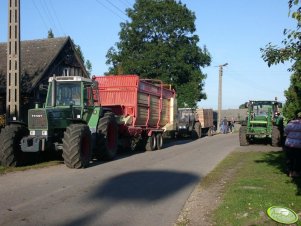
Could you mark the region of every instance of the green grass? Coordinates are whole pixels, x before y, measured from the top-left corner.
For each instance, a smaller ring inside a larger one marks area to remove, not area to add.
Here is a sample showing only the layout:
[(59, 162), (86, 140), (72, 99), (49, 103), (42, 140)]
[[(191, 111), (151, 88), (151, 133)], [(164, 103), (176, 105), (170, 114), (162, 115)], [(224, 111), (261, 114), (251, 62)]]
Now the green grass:
[[(223, 201), (212, 215), (212, 218), (216, 225), (278, 225), (266, 216), (266, 211), (270, 206), (278, 205), (291, 208), (297, 213), (301, 213), (301, 179), (293, 180), (285, 174), (285, 160), (283, 152), (235, 152), (230, 155), (213, 171), (207, 177), (204, 182), (204, 186), (208, 186), (215, 181), (220, 180), (229, 169), (233, 171), (229, 179), (224, 188)], [(301, 225), (300, 219), (296, 225)]]
[(0, 166), (0, 175), (8, 173), (13, 172), (23, 171), (31, 169), (38, 169), (52, 166), (62, 164), (62, 161), (61, 161), (55, 160), (57, 161), (53, 161), (45, 162), (37, 164), (25, 166), (19, 167), (6, 167)]

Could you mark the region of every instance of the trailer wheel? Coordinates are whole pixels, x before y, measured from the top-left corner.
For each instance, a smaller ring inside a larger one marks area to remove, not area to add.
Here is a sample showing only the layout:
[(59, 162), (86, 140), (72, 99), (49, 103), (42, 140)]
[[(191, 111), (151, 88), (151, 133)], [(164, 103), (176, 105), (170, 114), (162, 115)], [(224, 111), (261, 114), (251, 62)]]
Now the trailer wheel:
[(211, 126), (208, 130), (207, 134), (209, 135), (207, 136), (213, 136), (213, 128)]
[(163, 148), (163, 138), (162, 133), (158, 133), (157, 135), (156, 133), (156, 137), (157, 149), (159, 150)]
[(156, 138), (155, 134), (152, 134), (152, 136), (148, 137), (147, 142), (145, 147), (146, 151), (152, 151), (156, 150), (157, 142), (156, 143)]
[(281, 145), (281, 141), (282, 141), (280, 129), (277, 126), (273, 126), (272, 131), (271, 141), (271, 145), (275, 147), (280, 147)]
[(98, 128), (97, 127), (98, 133), (98, 139), (96, 143), (97, 145), (95, 153), (96, 158), (99, 160), (103, 160), (108, 161), (113, 159), (116, 155), (118, 147), (118, 127), (114, 114), (111, 112), (107, 112), (103, 117), (99, 119)]
[(247, 127), (245, 126), (241, 126), (239, 132), (239, 138), (240, 146), (245, 146), (249, 145), (249, 142), (247, 138)]
[(26, 164), (26, 153), (22, 152), (20, 144), (22, 138), (28, 135), (28, 130), (25, 126), (16, 124), (12, 124), (6, 126), (1, 130), (0, 139), (1, 140), (0, 153), (1, 162), (3, 166), (10, 167), (20, 166)]
[(88, 166), (91, 159), (91, 134), (90, 130), (88, 126), (84, 124), (71, 124), (66, 130), (64, 133), (63, 142), (63, 157), (65, 165), (70, 168), (74, 168), (78, 169), (80, 168), (84, 168)]
[(200, 122), (196, 122), (194, 127), (194, 131), (192, 132), (193, 136), (194, 139), (201, 138), (202, 136), (202, 130)]

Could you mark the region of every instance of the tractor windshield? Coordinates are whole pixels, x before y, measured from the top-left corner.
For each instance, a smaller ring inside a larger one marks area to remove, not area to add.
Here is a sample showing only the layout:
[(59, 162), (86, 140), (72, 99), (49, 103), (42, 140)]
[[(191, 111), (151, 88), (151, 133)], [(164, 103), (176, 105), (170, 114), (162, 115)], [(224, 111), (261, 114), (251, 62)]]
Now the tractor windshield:
[(251, 112), (256, 116), (268, 116), (269, 111), (269, 109), (271, 113), (275, 112), (277, 110), (276, 107), (277, 107), (275, 103), (273, 102), (267, 101), (264, 101), (260, 102), (253, 102), (251, 106)]
[(178, 111), (178, 121), (180, 122), (184, 122), (186, 123), (192, 121), (194, 118), (194, 114), (192, 110), (187, 110), (189, 109), (181, 110), (183, 109), (179, 110)]
[[(77, 82), (78, 83), (65, 82), (61, 82), (56, 84), (56, 106), (69, 106), (71, 105), (76, 106), (80, 106), (81, 104), (81, 84)], [(51, 91), (48, 93), (51, 95), (48, 95), (47, 106), (51, 106), (51, 97), (52, 99)]]

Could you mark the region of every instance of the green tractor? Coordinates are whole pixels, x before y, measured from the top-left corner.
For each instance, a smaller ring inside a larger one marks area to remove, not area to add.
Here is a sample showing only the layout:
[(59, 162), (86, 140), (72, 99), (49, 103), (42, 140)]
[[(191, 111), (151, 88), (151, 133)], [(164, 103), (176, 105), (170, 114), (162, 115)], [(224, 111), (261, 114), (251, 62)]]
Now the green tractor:
[(283, 132), (283, 118), (280, 114), (279, 108), (281, 108), (282, 104), (276, 100), (274, 101), (250, 101), (245, 105), (248, 109), (248, 115), (245, 122), (243, 121), (239, 131), (239, 140), (241, 146), (245, 146), (255, 141), (255, 139), (259, 139), (261, 138), (270, 140), (272, 146), (281, 146), (282, 142)]
[(28, 113), (28, 126), (18, 122), (12, 122), (1, 130), (0, 139), (2, 143), (0, 149), (0, 159), (3, 166), (15, 166), (24, 165), (29, 153), (43, 153), (56, 151), (62, 155), (65, 165), (70, 168), (82, 168), (87, 167), (93, 155), (96, 159), (111, 160), (115, 155), (117, 150), (118, 134), (118, 126), (114, 114), (108, 109), (102, 108), (99, 103), (98, 90), (98, 85), (94, 80), (77, 76), (54, 76), (49, 78), (49, 83), (46, 101), (42, 109), (38, 106), (34, 109), (30, 109)]

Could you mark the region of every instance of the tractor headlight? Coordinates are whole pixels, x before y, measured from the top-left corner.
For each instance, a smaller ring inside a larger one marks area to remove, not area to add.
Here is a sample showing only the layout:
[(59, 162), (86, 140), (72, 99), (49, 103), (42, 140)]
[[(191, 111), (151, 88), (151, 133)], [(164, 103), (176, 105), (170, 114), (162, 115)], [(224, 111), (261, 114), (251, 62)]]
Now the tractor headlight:
[(30, 131), (30, 135), (33, 136), (35, 136), (35, 131)]
[(42, 135), (47, 136), (48, 135), (48, 131), (42, 131)]

